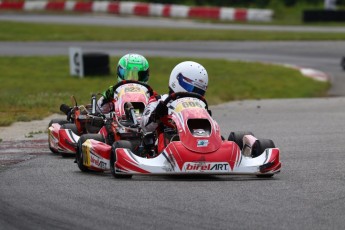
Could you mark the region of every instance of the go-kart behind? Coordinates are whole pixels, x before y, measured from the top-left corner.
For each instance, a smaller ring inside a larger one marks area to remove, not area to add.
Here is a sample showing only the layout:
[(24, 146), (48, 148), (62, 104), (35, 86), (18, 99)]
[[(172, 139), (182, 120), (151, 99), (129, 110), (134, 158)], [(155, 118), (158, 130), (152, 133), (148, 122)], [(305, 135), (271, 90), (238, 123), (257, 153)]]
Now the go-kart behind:
[[(104, 139), (109, 143), (119, 138), (113, 134), (114, 130), (112, 126), (113, 118), (122, 122), (130, 116), (124, 113), (132, 107), (137, 113), (141, 113), (147, 102), (146, 96), (151, 96), (154, 92), (147, 84), (149, 77), (149, 64), (145, 57), (139, 54), (134, 54), (130, 53), (125, 55), (119, 59), (116, 68), (117, 78), (118, 84), (111, 86), (101, 94), (101, 96), (96, 105), (96, 96), (92, 97), (91, 105), (83, 106), (78, 106), (74, 97), (74, 106), (70, 107), (66, 105), (61, 105), (60, 110), (67, 115), (67, 119), (54, 119), (49, 124), (49, 131), (48, 140), (50, 150), (55, 153), (61, 153), (64, 157), (75, 153), (80, 135), (84, 135), (88, 134), (90, 138), (93, 137), (99, 139), (98, 132), (107, 133)], [(122, 86), (129, 83), (133, 85)]]
[(53, 152), (60, 153), (64, 156), (73, 155), (76, 153), (78, 140), (83, 137), (84, 140), (86, 137), (101, 140), (111, 145), (116, 140), (130, 138), (137, 135), (136, 129), (131, 127), (136, 120), (139, 119), (149, 99), (154, 93), (151, 87), (144, 83), (131, 80), (126, 81), (122, 81), (115, 85), (114, 87), (117, 97), (113, 101), (114, 112), (103, 114), (95, 102), (95, 98), (93, 97), (91, 105), (85, 106), (79, 106), (76, 104), (71, 108), (65, 105), (61, 105), (61, 110), (67, 114), (67, 120), (52, 120), (48, 130), (48, 135), (49, 147)]

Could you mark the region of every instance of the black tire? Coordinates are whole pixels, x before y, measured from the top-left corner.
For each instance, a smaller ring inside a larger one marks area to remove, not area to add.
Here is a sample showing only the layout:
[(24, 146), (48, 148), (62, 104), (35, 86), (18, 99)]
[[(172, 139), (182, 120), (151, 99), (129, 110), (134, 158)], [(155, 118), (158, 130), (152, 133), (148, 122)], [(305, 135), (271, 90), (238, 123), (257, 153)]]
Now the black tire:
[(242, 151), (243, 147), (243, 139), (244, 135), (251, 135), (255, 136), (254, 135), (252, 132), (248, 131), (238, 131), (234, 132), (230, 132), (228, 139), (228, 141), (232, 141), (236, 143)]
[(93, 139), (98, 141), (105, 142), (103, 136), (100, 134), (83, 134), (78, 141), (77, 145), (76, 158), (76, 162), (79, 168), (82, 172), (89, 172), (90, 170), (85, 166), (84, 166), (83, 162), (82, 145), (87, 139)]
[(65, 119), (53, 119), (49, 122), (48, 127), (49, 127), (54, 123), (58, 123), (60, 125), (71, 123)]
[(132, 150), (133, 148), (131, 141), (121, 140), (114, 143), (113, 143), (111, 151), (110, 160), (110, 166), (111, 174), (116, 178), (123, 179), (127, 179), (132, 178), (132, 175), (123, 175), (116, 173), (116, 171), (114, 167), (114, 164), (116, 160), (116, 156), (115, 151), (117, 148), (126, 148)]
[[(70, 122), (65, 119), (53, 119), (49, 122), (48, 127), (49, 128), (53, 123), (57, 123), (61, 125), (66, 124), (67, 124)], [(52, 148), (50, 144), (49, 137), (48, 135), (48, 145), (51, 152), (55, 154), (58, 154), (59, 152)]]
[(255, 141), (252, 147), (252, 156), (253, 158), (257, 157), (263, 153), (267, 148), (275, 148), (275, 145), (273, 141), (269, 139), (260, 139)]
[(72, 123), (68, 123), (70, 124), (65, 124), (61, 125), (61, 128), (66, 129), (70, 129), (74, 134), (79, 135), (79, 133), (76, 125)]
[(61, 153), (61, 156), (65, 158), (68, 158), (75, 157), (73, 154), (69, 153)]

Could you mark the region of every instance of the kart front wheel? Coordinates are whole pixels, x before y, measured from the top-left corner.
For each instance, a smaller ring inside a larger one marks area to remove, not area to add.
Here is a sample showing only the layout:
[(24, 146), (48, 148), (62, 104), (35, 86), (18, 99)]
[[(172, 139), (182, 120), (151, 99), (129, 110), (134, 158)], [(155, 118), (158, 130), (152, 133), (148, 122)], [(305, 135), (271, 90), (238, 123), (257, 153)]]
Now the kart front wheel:
[(266, 149), (271, 148), (275, 148), (275, 145), (273, 141), (269, 139), (260, 139), (255, 141), (252, 147), (252, 156), (253, 158), (257, 157), (263, 153)]
[[(252, 157), (254, 158), (262, 154), (266, 149), (271, 148), (275, 148), (275, 145), (273, 141), (269, 139), (258, 139), (260, 140), (256, 140), (252, 147)], [(257, 177), (262, 178), (269, 178), (273, 177), (274, 174), (273, 173), (269, 173), (267, 174), (261, 174), (257, 175)]]
[(93, 139), (98, 141), (105, 142), (105, 141), (102, 135), (100, 134), (83, 134), (78, 141), (77, 145), (76, 158), (76, 162), (79, 168), (82, 172), (87, 172), (91, 171), (83, 164), (84, 158), (83, 160), (82, 144), (88, 139)]
[(115, 141), (117, 142), (113, 143), (110, 156), (110, 166), (111, 174), (116, 178), (123, 179), (127, 178), (131, 178), (133, 176), (131, 175), (125, 175), (117, 173), (115, 167), (116, 155), (115, 150), (118, 148), (126, 148), (132, 150), (133, 147), (131, 142), (129, 141), (123, 140), (119, 140), (121, 141)]
[(254, 136), (254, 134), (252, 132), (248, 131), (238, 131), (234, 132), (230, 132), (228, 139), (228, 141), (232, 141), (236, 143), (242, 151), (243, 147), (243, 137), (246, 135), (250, 135)]

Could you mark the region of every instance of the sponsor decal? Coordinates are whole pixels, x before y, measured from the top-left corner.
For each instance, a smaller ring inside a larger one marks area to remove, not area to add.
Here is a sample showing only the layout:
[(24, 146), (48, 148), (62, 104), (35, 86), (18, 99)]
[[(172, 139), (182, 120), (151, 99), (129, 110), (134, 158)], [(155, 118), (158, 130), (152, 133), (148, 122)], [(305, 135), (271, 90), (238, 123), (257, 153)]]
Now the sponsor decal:
[(182, 100), (176, 105), (175, 110), (176, 112), (180, 112), (185, 109), (199, 108), (203, 108), (202, 104), (197, 100), (192, 99), (188, 98), (183, 100)]
[(92, 155), (91, 154), (91, 158), (90, 161), (91, 159), (91, 164), (95, 165), (103, 169), (105, 169), (106, 165), (106, 163), (100, 160)]
[(125, 90), (125, 93), (136, 92), (140, 92), (141, 91), (139, 87), (127, 87), (123, 90)]
[(197, 140), (197, 147), (207, 147), (209, 143), (209, 141), (207, 140)]
[(183, 171), (188, 172), (228, 172), (230, 171), (230, 167), (228, 163), (226, 162), (186, 162), (183, 167)]

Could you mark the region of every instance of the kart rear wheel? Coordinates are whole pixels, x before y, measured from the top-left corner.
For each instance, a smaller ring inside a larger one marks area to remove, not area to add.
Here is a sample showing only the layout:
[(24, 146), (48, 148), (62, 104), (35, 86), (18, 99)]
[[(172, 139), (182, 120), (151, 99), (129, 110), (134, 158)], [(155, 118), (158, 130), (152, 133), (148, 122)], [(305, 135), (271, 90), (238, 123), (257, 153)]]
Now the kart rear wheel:
[(93, 139), (98, 141), (105, 142), (105, 141), (102, 135), (100, 134), (83, 134), (78, 141), (77, 145), (76, 158), (76, 162), (79, 168), (82, 172), (88, 172), (90, 171), (85, 165), (84, 167), (83, 161), (82, 144), (88, 139)]
[(65, 124), (61, 125), (61, 128), (66, 129), (70, 129), (74, 134), (79, 135), (79, 133), (77, 127), (74, 123), (68, 123), (70, 124)]
[[(53, 123), (57, 123), (61, 125), (69, 123), (70, 122), (65, 119), (53, 119), (49, 122), (48, 127), (49, 128)], [(51, 147), (50, 141), (49, 138), (50, 138), (48, 135), (48, 144), (49, 148), (52, 153), (58, 154), (59, 152)]]
[(120, 140), (113, 143), (111, 151), (110, 160), (110, 166), (111, 174), (116, 178), (123, 179), (128, 178), (132, 178), (132, 175), (128, 175), (118, 174), (115, 169), (114, 165), (116, 160), (116, 155), (115, 150), (118, 148), (126, 148), (132, 150), (133, 147), (131, 142), (129, 141), (124, 140)]
[(65, 119), (53, 119), (49, 122), (48, 127), (49, 127), (54, 123), (58, 123), (60, 125), (71, 123)]
[(243, 137), (246, 135), (250, 135), (254, 136), (254, 134), (252, 132), (248, 131), (238, 131), (234, 132), (230, 132), (228, 139), (228, 141), (232, 141), (236, 143), (242, 151), (243, 147)]
[(253, 158), (257, 157), (263, 153), (267, 148), (275, 148), (275, 145), (273, 141), (269, 139), (260, 139), (255, 141), (252, 147), (252, 156)]

